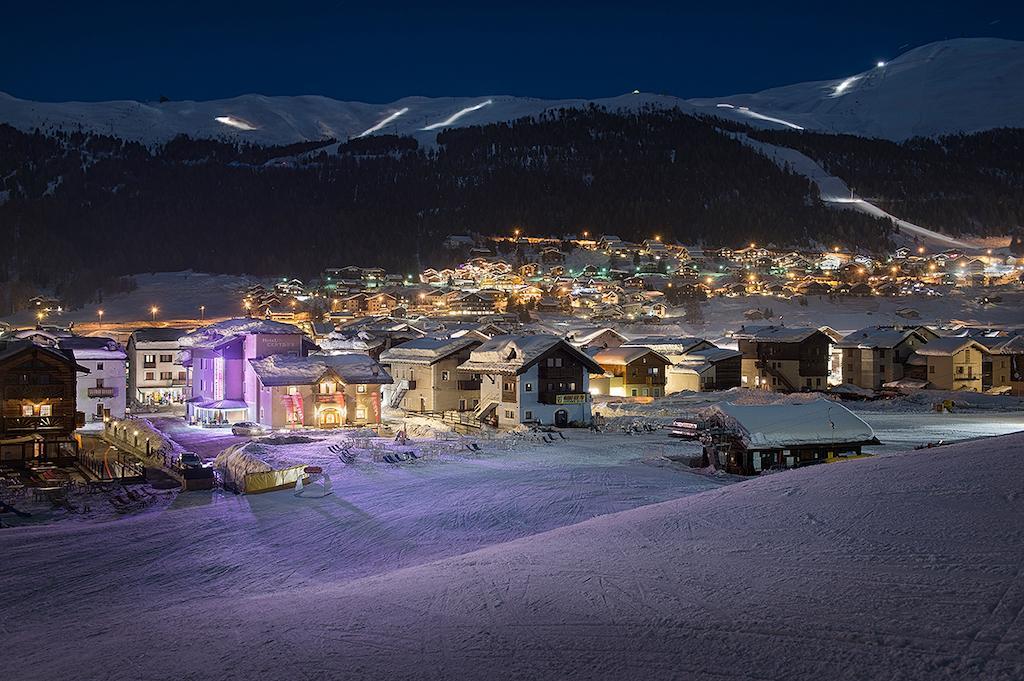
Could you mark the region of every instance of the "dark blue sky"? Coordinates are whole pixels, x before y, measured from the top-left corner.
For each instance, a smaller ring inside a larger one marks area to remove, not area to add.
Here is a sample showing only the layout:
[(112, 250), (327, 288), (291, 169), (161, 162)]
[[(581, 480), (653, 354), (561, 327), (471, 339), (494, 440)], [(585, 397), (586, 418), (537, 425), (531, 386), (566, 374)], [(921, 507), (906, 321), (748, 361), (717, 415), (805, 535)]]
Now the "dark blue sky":
[(0, 11), (0, 90), (19, 97), (51, 101), (123, 99), (211, 99), (253, 92), (268, 94), (321, 94), (341, 99), (386, 102), (408, 95), (515, 94), (549, 98), (613, 96), (635, 88), (689, 97), (736, 93), (857, 72), (914, 46), (951, 37), (993, 36), (1024, 40), (1024, 2), (828, 2), (806, 3), (711, 1), (690, 7), (686, 3), (602, 2), (407, 3), (397, 0), (379, 8), (373, 0), (358, 2), (151, 2), (59, 3), (44, 1), (9, 3)]

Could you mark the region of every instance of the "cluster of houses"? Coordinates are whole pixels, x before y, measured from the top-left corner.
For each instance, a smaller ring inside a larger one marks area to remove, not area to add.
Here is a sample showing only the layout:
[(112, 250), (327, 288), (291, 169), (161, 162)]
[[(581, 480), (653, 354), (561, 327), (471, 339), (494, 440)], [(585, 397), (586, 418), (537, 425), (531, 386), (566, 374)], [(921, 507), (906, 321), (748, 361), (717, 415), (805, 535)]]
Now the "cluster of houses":
[[(601, 321), (654, 321), (683, 314), (689, 301), (712, 297), (769, 296), (789, 298), (820, 296), (853, 297), (920, 297), (945, 295), (951, 291), (985, 287), (985, 301), (997, 302), (999, 288), (1020, 289), (1024, 275), (1024, 264), (1016, 256), (990, 253), (974, 256), (953, 249), (929, 254), (925, 249), (900, 248), (883, 259), (836, 249), (815, 251), (780, 251), (751, 244), (741, 249), (700, 249), (665, 243), (658, 237), (631, 243), (609, 234), (595, 240), (588, 237), (541, 238), (516, 235), (508, 238), (452, 237), (447, 241), (470, 257), (457, 266), (425, 270), (416, 275), (390, 273), (380, 268), (345, 267), (328, 269), (308, 285), (296, 279), (283, 279), (272, 286), (254, 285), (241, 292), (247, 313), (289, 323), (325, 317), (336, 325), (361, 316), (397, 316), (436, 315), (473, 317), (524, 310)], [(910, 320), (918, 313), (908, 304), (905, 316)]]

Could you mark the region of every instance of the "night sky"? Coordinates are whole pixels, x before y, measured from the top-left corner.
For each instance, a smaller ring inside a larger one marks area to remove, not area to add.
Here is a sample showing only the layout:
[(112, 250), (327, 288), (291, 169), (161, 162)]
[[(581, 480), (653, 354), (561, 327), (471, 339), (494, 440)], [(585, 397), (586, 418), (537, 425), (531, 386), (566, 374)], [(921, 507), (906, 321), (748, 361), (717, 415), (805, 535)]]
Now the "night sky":
[(790, 3), (705, 2), (694, 8), (685, 3), (587, 2), (404, 3), (398, 0), (380, 8), (376, 2), (171, 2), (56, 3), (47, 1), (7, 3), (0, 11), (0, 90), (18, 97), (50, 101), (126, 99), (212, 99), (252, 92), (274, 95), (320, 94), (342, 99), (384, 103), (405, 96), (508, 94), (549, 98), (614, 96), (635, 89), (693, 97), (747, 92), (795, 82), (839, 77), (857, 72), (915, 46), (945, 38), (987, 36), (1024, 40), (1024, 2), (842, 2)]

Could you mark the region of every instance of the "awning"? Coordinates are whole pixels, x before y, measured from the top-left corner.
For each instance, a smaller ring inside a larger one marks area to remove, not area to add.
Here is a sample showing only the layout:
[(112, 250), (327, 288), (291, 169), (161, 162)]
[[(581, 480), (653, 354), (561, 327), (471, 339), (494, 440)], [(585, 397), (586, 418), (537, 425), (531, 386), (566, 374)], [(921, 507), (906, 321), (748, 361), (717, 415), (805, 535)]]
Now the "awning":
[(234, 410), (247, 409), (248, 407), (246, 402), (239, 400), (221, 400), (203, 404), (199, 404), (198, 407), (206, 409), (223, 410)]

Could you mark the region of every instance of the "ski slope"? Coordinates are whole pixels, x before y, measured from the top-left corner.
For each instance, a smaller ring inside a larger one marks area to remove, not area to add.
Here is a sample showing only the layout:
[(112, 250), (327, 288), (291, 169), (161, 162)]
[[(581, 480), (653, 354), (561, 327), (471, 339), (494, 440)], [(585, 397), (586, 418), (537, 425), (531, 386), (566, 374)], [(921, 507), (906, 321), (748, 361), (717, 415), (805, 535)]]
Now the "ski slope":
[(636, 110), (643, 107), (678, 108), (687, 113), (702, 114), (774, 129), (804, 129), (897, 139), (1024, 125), (1024, 42), (980, 38), (942, 41), (916, 48), (876, 68), (857, 74), (840, 75), (833, 80), (802, 83), (751, 94), (692, 99), (648, 93), (632, 93), (604, 99), (543, 99), (502, 95), (471, 97), (407, 97), (387, 104), (341, 101), (321, 96), (269, 96), (250, 94), (223, 100), (150, 102), (127, 101), (46, 103), (22, 100), (0, 92), (0, 121), (24, 130), (86, 130), (151, 144), (167, 141), (177, 135), (278, 144), (334, 138), (341, 140), (375, 134), (410, 135), (425, 143), (433, 143), (439, 130), (537, 116), (546, 111), (595, 105), (612, 110)]
[(776, 162), (780, 167), (787, 168), (810, 179), (818, 187), (820, 198), (827, 204), (840, 209), (848, 209), (860, 211), (873, 217), (889, 219), (900, 228), (901, 234), (896, 236), (896, 241), (902, 240), (909, 243), (922, 244), (937, 250), (959, 248), (972, 251), (982, 249), (983, 245), (955, 238), (896, 217), (877, 206), (861, 198), (857, 198), (847, 184), (839, 177), (829, 174), (820, 164), (797, 150), (779, 146), (752, 139), (746, 135), (741, 134), (734, 137)]

